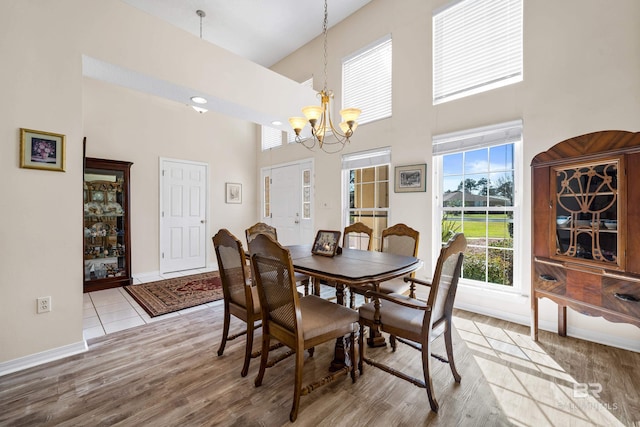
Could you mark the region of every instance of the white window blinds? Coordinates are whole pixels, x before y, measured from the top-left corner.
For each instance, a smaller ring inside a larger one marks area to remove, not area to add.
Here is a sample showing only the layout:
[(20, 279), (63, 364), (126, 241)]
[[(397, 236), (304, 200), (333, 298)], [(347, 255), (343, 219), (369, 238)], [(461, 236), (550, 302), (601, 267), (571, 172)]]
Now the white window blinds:
[(388, 164), (391, 162), (391, 148), (380, 148), (374, 150), (358, 152), (358, 153), (347, 154), (342, 156), (342, 169), (345, 170)]
[(266, 126), (261, 126), (261, 137), (262, 149), (263, 151), (269, 149), (281, 146), (282, 144), (282, 132), (281, 130)]
[(437, 104), (514, 83), (522, 80), (522, 0), (461, 0), (433, 12), (433, 103)]
[(522, 138), (523, 121), (519, 119), (513, 121), (451, 133), (438, 135), (433, 137), (433, 156), (471, 150), (520, 141)]
[(357, 123), (362, 124), (392, 116), (392, 43), (391, 34), (343, 60), (343, 108), (358, 108), (362, 111)]

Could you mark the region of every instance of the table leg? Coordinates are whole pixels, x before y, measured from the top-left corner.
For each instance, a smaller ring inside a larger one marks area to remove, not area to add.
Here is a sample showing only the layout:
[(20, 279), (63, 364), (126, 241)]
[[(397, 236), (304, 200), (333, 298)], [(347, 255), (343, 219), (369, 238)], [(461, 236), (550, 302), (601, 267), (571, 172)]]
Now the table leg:
[[(329, 370), (333, 372), (343, 369), (346, 366), (350, 366), (351, 361), (349, 361), (348, 352), (349, 344), (347, 339), (345, 343), (345, 336), (336, 339), (336, 342), (334, 352), (334, 358), (331, 363)], [(344, 284), (340, 283), (335, 283), (336, 293), (336, 303), (340, 305), (344, 305)]]
[[(386, 347), (386, 341), (384, 337), (381, 333), (378, 326), (374, 327), (369, 327), (369, 335), (367, 339), (367, 343), (369, 347)], [(374, 320), (376, 324), (380, 323), (379, 315), (380, 311), (379, 312), (380, 302), (378, 298), (374, 298), (374, 303), (375, 311)], [(379, 284), (374, 282), (374, 288), (377, 292), (379, 289)]]

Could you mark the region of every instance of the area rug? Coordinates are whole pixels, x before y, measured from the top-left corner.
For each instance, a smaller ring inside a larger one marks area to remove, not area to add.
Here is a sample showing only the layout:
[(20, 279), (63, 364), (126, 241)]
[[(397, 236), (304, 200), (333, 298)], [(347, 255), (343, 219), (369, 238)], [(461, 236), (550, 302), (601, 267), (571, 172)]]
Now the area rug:
[(154, 317), (210, 302), (222, 299), (223, 293), (218, 271), (186, 276), (136, 285), (128, 285), (123, 288), (135, 299), (150, 316)]

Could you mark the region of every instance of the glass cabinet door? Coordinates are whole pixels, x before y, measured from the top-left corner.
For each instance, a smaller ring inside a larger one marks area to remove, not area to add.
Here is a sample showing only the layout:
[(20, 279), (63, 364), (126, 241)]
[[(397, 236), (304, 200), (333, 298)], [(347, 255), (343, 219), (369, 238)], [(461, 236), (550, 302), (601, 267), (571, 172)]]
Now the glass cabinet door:
[(128, 166), (111, 168), (109, 164), (102, 165), (87, 158), (84, 177), (84, 275), (85, 291), (119, 286), (130, 283), (129, 228), (128, 213)]
[(552, 196), (555, 212), (555, 220), (553, 237), (555, 241), (555, 256), (568, 257), (608, 265), (612, 267), (621, 267), (618, 255), (620, 243), (618, 233), (619, 221), (622, 217), (621, 212), (623, 198), (619, 186), (619, 174), (622, 167), (622, 158), (613, 158), (595, 163), (586, 163), (552, 168), (552, 182), (555, 182), (555, 192)]

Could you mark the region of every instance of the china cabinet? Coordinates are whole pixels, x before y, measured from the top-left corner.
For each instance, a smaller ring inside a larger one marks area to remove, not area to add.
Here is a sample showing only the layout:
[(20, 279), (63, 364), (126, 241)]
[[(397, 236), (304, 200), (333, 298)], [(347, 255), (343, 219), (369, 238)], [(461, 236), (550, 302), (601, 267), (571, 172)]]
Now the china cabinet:
[(532, 339), (538, 339), (538, 299), (547, 298), (558, 304), (558, 334), (565, 337), (567, 328), (566, 311), (567, 307), (585, 315), (602, 317), (613, 322), (629, 323), (640, 327), (640, 212), (640, 149), (640, 134), (622, 131), (602, 131), (568, 139), (535, 156), (532, 162), (532, 205), (533, 211), (532, 270)]
[(84, 292), (88, 292), (131, 284), (131, 262), (129, 192), (130, 167), (133, 163), (104, 159), (86, 158), (84, 176)]

